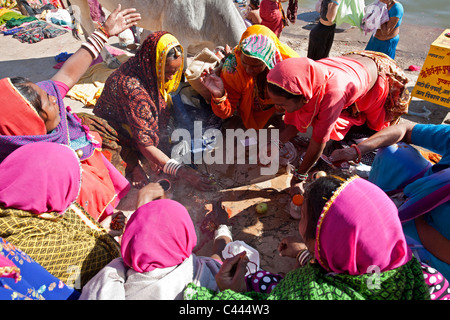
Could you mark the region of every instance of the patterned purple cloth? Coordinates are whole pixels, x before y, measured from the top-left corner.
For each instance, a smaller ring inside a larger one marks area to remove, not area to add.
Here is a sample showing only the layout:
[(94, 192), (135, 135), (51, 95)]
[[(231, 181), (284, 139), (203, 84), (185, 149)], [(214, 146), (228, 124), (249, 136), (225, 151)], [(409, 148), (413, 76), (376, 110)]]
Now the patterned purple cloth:
[(17, 136), (12, 136), (0, 135), (0, 162), (4, 160), (9, 154), (18, 148), (29, 143), (44, 141), (49, 142), (54, 142), (71, 146), (72, 141), (77, 141), (77, 149), (81, 149), (83, 153), (81, 160), (88, 158), (93, 153), (96, 146), (93, 142), (89, 140), (89, 129), (81, 124), (80, 120), (74, 115), (67, 111), (60, 93), (55, 82), (49, 80), (37, 83), (38, 86), (44, 90), (50, 95), (56, 97), (60, 111), (60, 115), (61, 121), (57, 127), (51, 132), (45, 135)]

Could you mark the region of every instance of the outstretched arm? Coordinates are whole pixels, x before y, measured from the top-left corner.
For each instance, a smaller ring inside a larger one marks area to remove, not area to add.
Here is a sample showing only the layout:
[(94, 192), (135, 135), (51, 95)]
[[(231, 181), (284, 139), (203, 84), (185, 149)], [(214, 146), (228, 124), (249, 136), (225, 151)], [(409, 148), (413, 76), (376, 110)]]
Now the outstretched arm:
[(415, 223), (419, 237), (424, 247), (431, 253), (436, 257), (441, 260), (448, 264), (450, 263), (450, 241), (437, 230), (428, 224), (425, 220), (423, 216), (415, 219)]
[[(94, 58), (92, 54), (85, 48), (81, 47), (65, 62), (60, 70), (53, 76), (51, 80), (63, 82), (69, 87), (69, 89), (73, 87), (88, 69)], [(103, 26), (104, 33), (105, 31), (106, 33), (105, 37), (114, 36), (131, 27), (137, 24), (137, 23), (141, 18), (140, 14), (135, 12), (137, 10), (133, 8), (121, 10), (121, 5), (119, 4), (117, 8), (111, 14), (105, 22)]]
[[(411, 134), (415, 124), (413, 123), (402, 123), (404, 124), (399, 124), (388, 127), (376, 133), (367, 139), (359, 143), (357, 146), (362, 154), (364, 154), (379, 148), (388, 146), (403, 141), (401, 142), (411, 143)], [(348, 148), (344, 149), (338, 149), (332, 152), (329, 158), (331, 162), (344, 161), (348, 161), (355, 160), (358, 156), (356, 148)]]

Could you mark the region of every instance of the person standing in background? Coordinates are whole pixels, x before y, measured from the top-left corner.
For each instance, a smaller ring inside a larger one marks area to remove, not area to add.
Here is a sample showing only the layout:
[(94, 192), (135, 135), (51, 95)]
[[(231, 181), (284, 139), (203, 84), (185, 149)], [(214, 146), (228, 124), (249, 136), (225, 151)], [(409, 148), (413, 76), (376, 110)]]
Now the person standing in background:
[(316, 6), (319, 10), (320, 16), (318, 24), (310, 31), (307, 57), (314, 60), (317, 60), (328, 57), (334, 40), (336, 25), (333, 21), (335, 20), (337, 13), (339, 2), (334, 0), (319, 0)]
[(248, 7), (247, 11), (245, 15), (245, 21), (247, 28), (251, 25), (257, 24), (261, 24), (262, 22), (259, 11), (260, 11), (259, 6), (260, 8), (260, 0), (250, 0), (250, 3)]
[(281, 3), (281, 2), (285, 2), (288, 0), (262, 0), (260, 6), (260, 16), (262, 20), (261, 24), (269, 28), (276, 34), (279, 39), (282, 31), (287, 21)]
[(401, 24), (404, 11), (402, 4), (394, 0), (380, 0), (380, 2), (385, 3), (387, 6), (389, 16), (389, 20), (383, 24), (381, 26), (371, 37), (365, 49), (384, 53), (389, 56), (393, 59), (395, 59), (396, 50), (399, 40), (399, 28)]

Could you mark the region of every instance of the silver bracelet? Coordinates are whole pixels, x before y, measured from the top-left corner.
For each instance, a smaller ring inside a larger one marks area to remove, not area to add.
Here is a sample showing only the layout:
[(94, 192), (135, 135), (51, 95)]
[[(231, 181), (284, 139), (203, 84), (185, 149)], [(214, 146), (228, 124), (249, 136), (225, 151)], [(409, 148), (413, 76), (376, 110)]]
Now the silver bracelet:
[(179, 162), (173, 159), (171, 159), (167, 161), (163, 168), (163, 172), (170, 175), (176, 176), (177, 172), (182, 166)]

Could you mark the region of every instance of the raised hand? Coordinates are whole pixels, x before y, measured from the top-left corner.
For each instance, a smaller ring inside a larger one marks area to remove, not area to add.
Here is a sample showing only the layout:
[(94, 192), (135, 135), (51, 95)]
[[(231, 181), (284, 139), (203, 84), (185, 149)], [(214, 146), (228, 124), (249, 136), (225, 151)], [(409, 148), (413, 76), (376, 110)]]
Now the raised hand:
[(144, 187), (139, 190), (137, 200), (136, 208), (140, 208), (139, 207), (156, 199), (164, 198), (164, 191), (160, 184), (158, 183), (149, 183)]
[(217, 75), (215, 73), (211, 68), (210, 70), (204, 71), (204, 72), (200, 77), (200, 82), (210, 91), (212, 96), (215, 98), (220, 98), (224, 96), (225, 92), (224, 85), (222, 79)]
[(103, 27), (107, 33), (111, 36), (117, 35), (127, 29), (137, 24), (138, 21), (142, 19), (140, 13), (136, 13), (136, 9), (132, 8), (121, 10), (121, 5), (119, 4), (117, 8), (111, 13), (103, 25)]
[(358, 155), (357, 151), (353, 148), (344, 148), (342, 149), (338, 149), (334, 150), (328, 158), (331, 162), (347, 161), (351, 161), (352, 160), (357, 159)]

